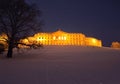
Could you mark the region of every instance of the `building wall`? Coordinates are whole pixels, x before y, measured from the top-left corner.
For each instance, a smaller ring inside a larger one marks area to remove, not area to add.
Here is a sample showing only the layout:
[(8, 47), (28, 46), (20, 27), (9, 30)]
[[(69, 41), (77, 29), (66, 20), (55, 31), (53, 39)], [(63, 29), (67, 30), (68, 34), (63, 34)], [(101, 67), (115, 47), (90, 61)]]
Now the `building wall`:
[(101, 40), (95, 39), (97, 38), (90, 37), (86, 37), (85, 40), (86, 46), (97, 46), (101, 47), (102, 45), (102, 44)]
[[(59, 30), (58, 31), (50, 33), (38, 33), (33, 36), (34, 40), (34, 43), (36, 40), (36, 43), (46, 45), (74, 45), (89, 46), (96, 46), (101, 47), (102, 45), (102, 44), (101, 40), (95, 39), (97, 38), (90, 37), (86, 37), (84, 34), (80, 33), (69, 33)], [(30, 41), (30, 38), (29, 39)]]

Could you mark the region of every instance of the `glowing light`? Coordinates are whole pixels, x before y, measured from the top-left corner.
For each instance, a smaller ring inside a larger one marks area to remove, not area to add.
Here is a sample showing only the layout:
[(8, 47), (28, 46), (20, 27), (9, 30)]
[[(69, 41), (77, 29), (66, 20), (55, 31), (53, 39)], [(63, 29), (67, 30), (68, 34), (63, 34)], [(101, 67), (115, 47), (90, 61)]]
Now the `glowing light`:
[(92, 39), (92, 42), (95, 43), (96, 43), (96, 39)]
[(64, 40), (66, 40), (66, 37), (64, 37)]
[(54, 40), (57, 38), (54, 36), (53, 39)]
[(61, 40), (61, 37), (59, 35), (58, 39)]
[(63, 36), (62, 35), (61, 39), (64, 40)]

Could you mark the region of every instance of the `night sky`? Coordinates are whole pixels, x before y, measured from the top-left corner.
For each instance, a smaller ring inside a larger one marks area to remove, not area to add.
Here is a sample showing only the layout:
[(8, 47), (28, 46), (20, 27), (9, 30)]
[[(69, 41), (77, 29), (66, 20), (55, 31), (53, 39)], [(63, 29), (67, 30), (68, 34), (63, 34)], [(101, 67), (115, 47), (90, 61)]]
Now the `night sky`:
[(57, 30), (57, 29), (61, 29), (64, 31), (69, 32), (73, 32), (82, 33), (89, 37), (94, 37), (103, 41), (103, 46), (110, 46), (113, 41), (119, 41), (120, 43), (120, 1), (118, 0), (28, 0), (29, 3), (33, 3), (37, 4), (38, 8), (42, 11), (42, 19), (44, 20), (44, 24), (43, 29), (45, 32), (53, 32)]

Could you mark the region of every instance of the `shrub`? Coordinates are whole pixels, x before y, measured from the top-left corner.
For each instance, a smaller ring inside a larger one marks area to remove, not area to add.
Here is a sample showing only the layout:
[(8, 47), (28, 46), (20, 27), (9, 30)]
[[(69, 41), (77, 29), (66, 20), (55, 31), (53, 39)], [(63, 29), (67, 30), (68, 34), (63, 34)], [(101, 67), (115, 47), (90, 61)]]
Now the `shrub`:
[(112, 43), (111, 47), (114, 48), (120, 48), (120, 43), (118, 42), (112, 42)]

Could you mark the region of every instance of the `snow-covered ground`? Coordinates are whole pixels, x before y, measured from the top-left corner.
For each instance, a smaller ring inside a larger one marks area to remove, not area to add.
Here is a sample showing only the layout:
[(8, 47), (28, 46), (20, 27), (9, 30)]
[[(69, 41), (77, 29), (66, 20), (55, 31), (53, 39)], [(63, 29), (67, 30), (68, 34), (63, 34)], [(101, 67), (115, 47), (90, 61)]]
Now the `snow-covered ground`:
[(35, 50), (29, 50), (19, 51), (19, 53), (16, 53), (16, 49), (15, 51), (13, 59), (6, 59), (2, 56), (0, 56), (0, 84), (120, 84), (120, 50), (118, 49), (103, 48), (91, 47), (87, 47), (69, 46), (46, 46), (42, 48)]

